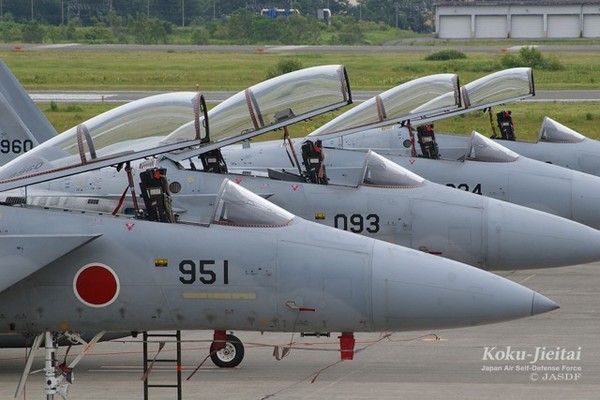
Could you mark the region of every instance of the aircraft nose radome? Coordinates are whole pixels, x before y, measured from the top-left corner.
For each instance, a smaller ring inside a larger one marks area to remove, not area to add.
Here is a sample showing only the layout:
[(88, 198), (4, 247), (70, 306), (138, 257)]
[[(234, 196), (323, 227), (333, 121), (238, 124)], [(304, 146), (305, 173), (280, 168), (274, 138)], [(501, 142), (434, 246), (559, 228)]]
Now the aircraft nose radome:
[(488, 269), (495, 270), (529, 269), (557, 267), (571, 265), (583, 264), (600, 260), (600, 231), (571, 220), (528, 208), (504, 202), (495, 202), (488, 204)]
[(372, 302), (374, 327), (378, 330), (411, 330), (456, 328), (495, 323), (529, 317), (534, 313), (547, 312), (556, 308), (556, 304), (526, 287), (498, 275), (451, 260), (404, 248), (394, 247), (386, 243), (377, 243), (373, 257), (372, 280)]
[(596, 229), (600, 229), (600, 177), (595, 176), (573, 170), (572, 187), (572, 215), (571, 219)]
[(533, 292), (531, 316), (544, 313), (552, 311), (561, 307), (556, 303), (550, 299), (536, 292)]

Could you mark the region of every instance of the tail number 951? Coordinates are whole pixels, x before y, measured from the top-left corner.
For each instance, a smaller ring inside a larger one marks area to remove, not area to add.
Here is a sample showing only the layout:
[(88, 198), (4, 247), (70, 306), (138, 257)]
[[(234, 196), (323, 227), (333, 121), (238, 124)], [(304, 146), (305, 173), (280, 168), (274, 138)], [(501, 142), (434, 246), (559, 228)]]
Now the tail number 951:
[(182, 275), (179, 279), (182, 284), (193, 284), (198, 281), (202, 284), (211, 285), (220, 282), (225, 285), (229, 284), (228, 260), (201, 260), (197, 263), (192, 260), (182, 260), (179, 264), (179, 270)]

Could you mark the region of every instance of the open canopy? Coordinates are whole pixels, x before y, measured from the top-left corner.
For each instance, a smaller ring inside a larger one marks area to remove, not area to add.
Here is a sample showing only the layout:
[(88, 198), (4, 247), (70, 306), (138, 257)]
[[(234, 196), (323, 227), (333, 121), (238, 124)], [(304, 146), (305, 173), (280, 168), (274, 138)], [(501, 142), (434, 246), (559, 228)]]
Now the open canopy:
[(413, 125), (422, 124), (489, 107), (526, 98), (535, 95), (533, 73), (531, 68), (510, 68), (483, 77), (459, 88), (457, 75), (451, 74), (439, 74), (418, 79), (405, 83), (374, 97), (334, 119), (308, 135), (316, 139), (331, 139), (374, 128), (395, 124), (409, 122)]
[[(203, 95), (187, 92), (171, 93), (148, 97), (113, 109), (59, 135), (0, 168), (0, 191), (16, 188), (113, 165), (121, 165), (130, 161), (160, 154), (168, 154), (170, 158), (182, 160), (248, 138), (345, 106), (352, 101), (345, 68), (341, 65), (329, 65), (296, 71), (262, 82), (234, 96), (213, 109), (209, 119)], [(214, 118), (215, 122), (214, 132), (208, 129), (208, 121)]]
[(497, 142), (488, 138), (475, 131), (472, 131), (469, 145), (467, 148), (466, 159), (471, 161), (494, 162), (515, 162), (520, 156)]
[[(201, 113), (205, 113), (206, 109), (203, 95), (191, 92), (178, 92), (147, 97), (121, 106), (99, 115), (51, 139), (0, 168), (0, 189), (4, 190), (25, 185), (128, 161), (172, 150), (159, 145), (161, 137), (191, 120), (199, 121)], [(187, 145), (198, 144), (207, 133), (207, 125), (200, 123), (195, 133), (189, 140)]]
[[(280, 128), (347, 105), (351, 103), (351, 93), (345, 68), (341, 65), (328, 65), (302, 69), (265, 81), (236, 94), (209, 111), (208, 116), (211, 125), (210, 141), (217, 144), (234, 135), (240, 140), (265, 132)], [(193, 123), (189, 123), (169, 135), (163, 142), (168, 143), (189, 139), (194, 133)], [(172, 157), (180, 160), (192, 157), (200, 153), (200, 149), (191, 149)]]
[[(522, 67), (502, 70), (485, 76), (462, 86), (461, 89), (462, 107), (443, 113), (423, 118), (415, 123), (421, 124), (470, 112), (489, 108), (496, 105), (508, 103), (524, 99), (535, 95), (535, 89), (532, 69), (528, 67)], [(453, 95), (449, 92), (440, 98), (432, 101), (433, 102), (440, 101)]]
[(491, 107), (491, 106), (519, 100), (529, 97), (534, 96), (535, 92), (532, 69), (528, 67), (507, 69), (490, 74), (463, 86), (462, 90), (465, 109), (474, 110)]
[(330, 139), (352, 133), (369, 128), (373, 128), (411, 120), (417, 120), (426, 116), (436, 115), (460, 108), (461, 104), (458, 77), (454, 74), (439, 74), (417, 79), (407, 82), (374, 97), (339, 116), (308, 135), (315, 139)]

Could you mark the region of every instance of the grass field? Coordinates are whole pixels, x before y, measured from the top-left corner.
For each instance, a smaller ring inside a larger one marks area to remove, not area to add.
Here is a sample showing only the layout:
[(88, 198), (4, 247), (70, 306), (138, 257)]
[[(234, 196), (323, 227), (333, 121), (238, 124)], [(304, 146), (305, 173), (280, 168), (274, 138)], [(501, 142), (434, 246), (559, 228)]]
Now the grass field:
[[(600, 139), (600, 104), (593, 102), (569, 103), (540, 103), (523, 102), (510, 104), (505, 107), (497, 106), (492, 112), (498, 112), (505, 109), (511, 109), (518, 139), (529, 140), (536, 140), (539, 128), (544, 116), (548, 116), (591, 138)], [(116, 106), (115, 104), (59, 104), (57, 110), (53, 111), (48, 104), (39, 104), (41, 109), (56, 129), (61, 132), (100, 113), (108, 110)], [(438, 132), (468, 133), (475, 130), (489, 137), (492, 133), (488, 113), (475, 112), (460, 116), (437, 121), (434, 126)], [(302, 137), (347, 109), (320, 116), (310, 121), (297, 124), (290, 128), (290, 134), (294, 137)], [(254, 140), (267, 140), (281, 138), (281, 131), (271, 133), (261, 136)]]
[[(347, 68), (353, 90), (385, 90), (412, 79), (432, 74), (449, 72), (458, 73), (463, 84), (503, 68), (499, 65), (503, 53), (468, 53), (467, 60), (439, 61), (424, 61), (426, 53), (377, 53), (301, 54), (290, 56), (261, 52), (241, 54), (158, 51), (145, 52), (109, 51), (62, 51), (0, 51), (0, 56), (28, 90), (208, 90), (241, 90), (265, 79), (266, 71), (285, 57), (296, 57), (304, 67), (329, 64), (344, 64)], [(590, 137), (600, 138), (596, 132), (600, 117), (597, 103), (523, 103), (510, 105), (515, 121), (518, 137), (534, 140), (543, 116), (547, 115)], [(600, 53), (583, 52), (551, 53), (561, 61), (563, 69), (559, 71), (534, 70), (537, 90), (562, 89), (600, 89)], [(58, 110), (53, 111), (42, 103), (41, 107), (59, 132), (115, 106), (108, 104), (93, 105), (85, 104), (58, 104)], [(490, 131), (488, 116), (479, 114), (471, 114), (439, 122), (435, 125), (438, 131), (468, 132), (475, 129), (487, 135)], [(297, 136), (303, 135), (331, 118), (331, 114), (292, 128), (292, 133)]]
[[(304, 67), (329, 64), (345, 64), (354, 90), (385, 90), (412, 79), (436, 73), (457, 73), (464, 84), (503, 67), (500, 63), (503, 53), (468, 53), (467, 59), (447, 61), (424, 61), (426, 53), (359, 53), (282, 55), (273, 53), (217, 53), (154, 51), (0, 51), (0, 56), (28, 90), (58, 89), (73, 90), (197, 90), (241, 90), (265, 79), (267, 70), (285, 58), (296, 57)], [(562, 63), (563, 69), (558, 71), (535, 70), (537, 89), (600, 89), (600, 52), (572, 52), (567, 53), (551, 53)]]

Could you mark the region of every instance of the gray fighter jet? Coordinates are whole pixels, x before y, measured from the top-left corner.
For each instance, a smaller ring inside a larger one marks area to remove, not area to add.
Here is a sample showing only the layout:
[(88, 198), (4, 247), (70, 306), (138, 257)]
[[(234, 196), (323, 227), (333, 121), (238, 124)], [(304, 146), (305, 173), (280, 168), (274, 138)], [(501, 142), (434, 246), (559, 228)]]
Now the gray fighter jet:
[[(353, 331), (396, 331), (470, 326), (526, 317), (555, 309), (559, 306), (542, 295), (500, 277), (457, 262), (303, 220), (226, 180), (216, 200), (210, 221), (179, 223), (170, 218), (150, 221), (159, 208), (170, 214), (162, 175), (151, 170), (141, 189), (149, 197), (144, 212), (131, 217), (51, 210), (18, 204), (1, 204), (1, 248), (0, 318), (4, 321), (2, 334), (35, 335), (34, 350), (45, 340), (45, 386), (48, 400), (66, 390), (63, 372), (74, 366), (57, 367), (54, 363), (58, 336), (63, 335), (80, 342), (83, 331), (95, 336), (82, 351), (77, 362), (106, 331), (121, 332), (173, 329), (214, 329), (213, 356), (230, 343), (236, 355), (227, 366), (239, 365), (244, 350), (237, 339), (226, 335), (227, 329), (294, 332), (320, 332), (341, 331), (340, 348), (343, 359), (351, 359), (354, 346)], [(203, 122), (198, 115), (204, 110), (202, 97), (192, 96), (186, 100), (196, 122), (196, 135), (191, 139), (158, 146), (152, 137), (154, 124), (169, 124), (182, 117), (173, 98), (173, 108), (148, 114), (132, 105), (129, 131), (132, 146), (127, 150), (116, 145), (123, 119), (106, 120), (104, 126), (113, 127), (102, 132), (80, 128), (50, 140), (0, 169), (0, 188), (10, 189), (117, 164), (129, 170), (128, 162), (144, 157), (200, 146), (210, 152), (219, 145), (198, 139), (209, 133), (205, 111)], [(35, 355), (32, 350), (16, 397), (18, 397)], [(226, 143), (237, 138), (220, 138)], [(237, 136), (252, 136), (248, 131)]]
[[(371, 147), (390, 160), (431, 181), (478, 194), (544, 211), (576, 221), (597, 229), (600, 225), (600, 178), (584, 173), (567, 169), (524, 157), (500, 145), (501, 141), (492, 141), (475, 132), (471, 135), (470, 142), (462, 156), (452, 160), (442, 159), (434, 140), (434, 132), (426, 129), (426, 124), (447, 114), (466, 112), (464, 105), (458, 103), (454, 110), (439, 111), (441, 105), (450, 104), (458, 95), (452, 91), (421, 104), (415, 104), (412, 98), (404, 95), (403, 87), (408, 84), (414, 92), (420, 92), (411, 82), (399, 86), (372, 99), (339, 116), (315, 131), (306, 138), (294, 141), (297, 147), (307, 140), (320, 144), (324, 156), (321, 164), (327, 173), (328, 182), (346, 183), (352, 180), (362, 172), (362, 157), (357, 154)], [(263, 171), (270, 169), (290, 169), (290, 164), (280, 143), (272, 142), (254, 143), (250, 147), (232, 146), (222, 151), (231, 171), (242, 172), (246, 170)], [(471, 105), (476, 100), (489, 105), (527, 96), (533, 91), (529, 68), (519, 68), (503, 72), (502, 84), (492, 85), (493, 79), (487, 80), (482, 90), (461, 96), (463, 104), (468, 97)], [(371, 133), (367, 128), (389, 126), (394, 124), (404, 125), (412, 132), (412, 126), (421, 125), (425, 127), (421, 132), (417, 132), (418, 140), (409, 135), (401, 140), (393, 139), (395, 143), (400, 143), (402, 147), (387, 147), (381, 144), (393, 137), (395, 129), (377, 129), (377, 135)], [(419, 82), (425, 91), (428, 86), (427, 79), (421, 78)], [(422, 152), (417, 152), (415, 148), (418, 141)], [(490, 94), (490, 97), (475, 96), (475, 94)], [(374, 146), (367, 146), (372, 137)]]
[(57, 132), (49, 122), (5, 64), (0, 59), (0, 108), (2, 112), (2, 123), (0, 127), (0, 166), (28, 151), (37, 145), (55, 136)]
[[(497, 140), (503, 146), (525, 157), (598, 176), (600, 176), (600, 142), (589, 138), (558, 122), (546, 116), (543, 120), (538, 133), (538, 140), (534, 142), (519, 140), (512, 123), (512, 116), (509, 111), (504, 110), (497, 113), (497, 122), (492, 138)], [(402, 145), (406, 140), (410, 140), (410, 133), (406, 127), (394, 126), (388, 128), (385, 135), (378, 134), (381, 132), (365, 133), (360, 140), (353, 141), (350, 136), (345, 148), (352, 148), (355, 144), (362, 147), (372, 140), (376, 148), (387, 147), (387, 149), (402, 149), (405, 155), (410, 155), (411, 151)], [(440, 158), (447, 159), (457, 159), (465, 155), (470, 142), (469, 135), (454, 134), (435, 132), (434, 135)], [(422, 150), (417, 148), (417, 154), (422, 155)], [(384, 143), (376, 143), (383, 138)], [(367, 136), (371, 136), (370, 141)]]
[[(507, 110), (505, 104), (535, 96), (533, 72), (530, 68), (518, 68), (500, 71), (478, 79), (461, 87), (463, 101), (461, 106), (432, 118), (428, 118), (428, 123), (467, 112), (484, 111), (484, 118), (490, 118), (491, 138), (497, 140), (505, 147), (525, 157), (544, 162), (595, 175), (600, 177), (600, 142), (586, 137), (549, 117), (545, 117), (541, 124), (536, 142), (518, 140), (511, 112)], [(407, 156), (431, 156), (434, 149), (436, 158), (455, 160), (464, 157), (470, 144), (470, 136), (436, 132), (431, 125), (420, 126), (411, 130), (407, 124), (403, 125), (390, 125), (383, 128), (367, 129), (361, 132), (344, 136), (331, 143), (326, 141), (323, 145), (349, 149), (371, 149), (397, 153)], [(502, 111), (493, 113), (491, 108), (497, 105), (502, 105)], [(452, 97), (450, 93), (441, 98)]]
[[(504, 270), (556, 267), (591, 262), (600, 259), (600, 232), (585, 226), (530, 209), (456, 191), (427, 181), (373, 153), (360, 153), (361, 169), (355, 181), (344, 185), (322, 185), (306, 182), (305, 177), (283, 172), (270, 177), (228, 174), (218, 152), (200, 158), (198, 167), (186, 161), (193, 149), (163, 156), (156, 160), (145, 160), (132, 163), (133, 170), (141, 172), (150, 167), (166, 171), (172, 206), (179, 221), (209, 221), (216, 196), (224, 177), (239, 183), (298, 216), (342, 229), (439, 255), (485, 269)], [(0, 194), (6, 202), (24, 202), (41, 206), (74, 210), (135, 213), (137, 208), (132, 199), (122, 194), (129, 185), (126, 172), (109, 168), (28, 187), (26, 192)], [(212, 136), (223, 136), (228, 132), (251, 131), (257, 118), (247, 100), (248, 94), (257, 92), (257, 87), (251, 87), (209, 111)], [(321, 90), (309, 93), (294, 80), (283, 76), (274, 83), (268, 81), (259, 84), (265, 96), (259, 98), (253, 109), (269, 110), (282, 101), (270, 95), (273, 90), (285, 92), (287, 101), (293, 105), (295, 101), (325, 104)], [(101, 137), (106, 126), (114, 134), (121, 129), (106, 121), (127, 119), (131, 107), (153, 114), (160, 113), (154, 105), (162, 96), (141, 99), (130, 106), (110, 111), (83, 124), (87, 130)], [(453, 88), (458, 91), (456, 75), (444, 74), (436, 77), (435, 85), (405, 96), (433, 98)], [(195, 135), (195, 122), (176, 128), (174, 133), (163, 139), (155, 139), (169, 144)], [(323, 77), (316, 73), (309, 84), (323, 88)], [(179, 93), (183, 107), (190, 93)], [(51, 153), (43, 144), (36, 153)], [(123, 125), (123, 138), (130, 130), (129, 125)], [(125, 141), (119, 145), (126, 149), (132, 141)], [(441, 110), (453, 109), (453, 101)], [(62, 135), (73, 135), (73, 130)], [(135, 176), (135, 187), (140, 183)], [(219, 172), (214, 175), (203, 171)], [(175, 113), (185, 115), (185, 110)]]

